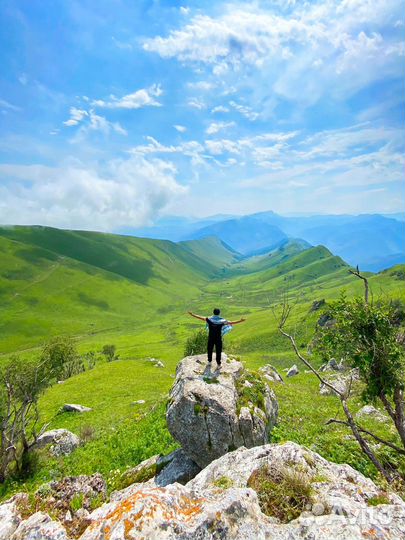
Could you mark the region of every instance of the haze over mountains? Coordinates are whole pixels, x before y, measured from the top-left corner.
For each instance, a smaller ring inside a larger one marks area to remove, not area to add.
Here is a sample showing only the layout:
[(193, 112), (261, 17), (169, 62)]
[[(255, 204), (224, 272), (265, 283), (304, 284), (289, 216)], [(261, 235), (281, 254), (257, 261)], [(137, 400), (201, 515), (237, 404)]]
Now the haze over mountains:
[(312, 245), (323, 244), (334, 254), (341, 257), (351, 265), (358, 265), (363, 270), (377, 272), (391, 266), (405, 262), (405, 223), (403, 214), (393, 214), (392, 217), (378, 214), (344, 215), (317, 215), (305, 217), (285, 217), (270, 211), (240, 217), (232, 216), (218, 216), (197, 220), (180, 217), (171, 217), (158, 220), (155, 226), (139, 229), (123, 231), (143, 237), (166, 239), (174, 241), (196, 239), (211, 236), (215, 236), (243, 255), (250, 255), (270, 251), (282, 245), (289, 239), (301, 239)]

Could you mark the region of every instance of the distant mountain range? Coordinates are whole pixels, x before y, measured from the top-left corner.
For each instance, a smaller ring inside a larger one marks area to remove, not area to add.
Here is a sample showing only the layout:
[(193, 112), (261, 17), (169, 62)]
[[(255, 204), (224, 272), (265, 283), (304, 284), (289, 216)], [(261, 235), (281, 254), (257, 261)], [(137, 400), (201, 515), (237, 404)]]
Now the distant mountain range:
[(240, 217), (219, 215), (199, 220), (180, 217), (172, 217), (161, 219), (152, 227), (120, 231), (121, 233), (150, 238), (157, 238), (175, 241), (197, 239), (215, 235), (232, 248), (243, 255), (248, 256), (259, 253), (269, 252), (284, 244), (289, 239), (301, 239), (312, 245), (323, 245), (352, 265), (357, 265), (363, 270), (377, 272), (394, 265), (405, 262), (405, 214), (382, 215), (378, 214), (344, 215), (323, 215), (288, 217), (269, 211)]

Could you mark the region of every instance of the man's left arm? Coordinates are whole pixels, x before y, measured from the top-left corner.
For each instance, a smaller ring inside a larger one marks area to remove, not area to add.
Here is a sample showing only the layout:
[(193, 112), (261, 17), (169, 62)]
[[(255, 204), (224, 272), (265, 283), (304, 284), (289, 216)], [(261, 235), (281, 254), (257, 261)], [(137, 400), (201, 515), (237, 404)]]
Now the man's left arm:
[(241, 323), (245, 321), (247, 319), (243, 318), (239, 319), (241, 320), (233, 321), (227, 321), (229, 325), (233, 325)]

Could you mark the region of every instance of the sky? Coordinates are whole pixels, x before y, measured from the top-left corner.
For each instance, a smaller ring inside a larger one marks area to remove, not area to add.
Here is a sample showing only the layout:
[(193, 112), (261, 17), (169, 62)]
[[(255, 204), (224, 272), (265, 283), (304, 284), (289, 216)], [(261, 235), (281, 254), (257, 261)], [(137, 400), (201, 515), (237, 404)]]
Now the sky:
[(248, 2), (143, 0), (4, 0), (0, 2), (0, 224), (37, 224), (68, 228), (110, 231), (153, 224), (161, 216), (172, 215), (201, 217), (216, 214), (245, 214), (268, 210), (283, 214), (395, 213), (405, 210), (405, 2), (401, 0), (335, 0), (313, 1), (281, 0)]

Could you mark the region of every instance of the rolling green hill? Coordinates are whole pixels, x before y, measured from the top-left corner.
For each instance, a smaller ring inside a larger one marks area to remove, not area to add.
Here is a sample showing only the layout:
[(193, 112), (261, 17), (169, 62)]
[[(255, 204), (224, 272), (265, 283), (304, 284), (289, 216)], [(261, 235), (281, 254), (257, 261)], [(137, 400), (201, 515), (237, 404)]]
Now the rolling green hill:
[(214, 239), (206, 239), (196, 242), (177, 244), (167, 241), (152, 240), (97, 233), (66, 231), (42, 227), (0, 228), (0, 248), (2, 255), (0, 271), (1, 324), (0, 351), (3, 353), (38, 344), (51, 335), (65, 333), (90, 336), (100, 332), (115, 330), (121, 332), (125, 329), (143, 327), (149, 322), (155, 324), (164, 313), (184, 311), (187, 301), (197, 295), (209, 278), (234, 260), (236, 254)]
[[(47, 390), (40, 403), (42, 417), (52, 428), (65, 427), (77, 433), (90, 430), (93, 434), (91, 441), (67, 457), (40, 460), (28, 484), (29, 490), (56, 476), (102, 471), (113, 488), (117, 469), (124, 469), (157, 452), (169, 452), (175, 445), (165, 427), (163, 402), (172, 383), (176, 365), (182, 357), (186, 338), (204, 325), (186, 314), (187, 309), (207, 316), (216, 305), (231, 319), (246, 316), (246, 323), (236, 326), (226, 339), (225, 349), (242, 357), (249, 367), (256, 368), (269, 362), (282, 370), (297, 361), (277, 327), (278, 305), (286, 295), (294, 307), (287, 327), (295, 334), (299, 347), (305, 350), (321, 312), (312, 310), (314, 300), (337, 298), (343, 288), (349, 296), (363, 294), (363, 283), (349, 273), (347, 264), (322, 246), (308, 247), (299, 242), (289, 241), (270, 254), (245, 259), (214, 237), (177, 243), (89, 232), (65, 231), (42, 227), (0, 227), (0, 363), (13, 353), (27, 357), (36, 356), (42, 344), (55, 335), (67, 334), (73, 336), (81, 353), (91, 350), (99, 352), (104, 344), (115, 343), (120, 361), (107, 363), (99, 357), (96, 367)], [(290, 439), (313, 447), (328, 459), (347, 462), (369, 474), (375, 474), (351, 441), (342, 443), (345, 428), (324, 428), (325, 421), (336, 413), (336, 400), (319, 396), (317, 383), (304, 372), (300, 378), (274, 388), (280, 401), (281, 423), (274, 440)], [(368, 274), (373, 299), (405, 299), (405, 265), (400, 265), (378, 274)], [(84, 415), (60, 414), (60, 407), (67, 402), (78, 402), (92, 407), (93, 411)], [(19, 481), (0, 489), (0, 495), (24, 488)], [(158, 369), (146, 359), (153, 356), (164, 361), (164, 368)], [(133, 402), (140, 399), (146, 403), (134, 406)]]

